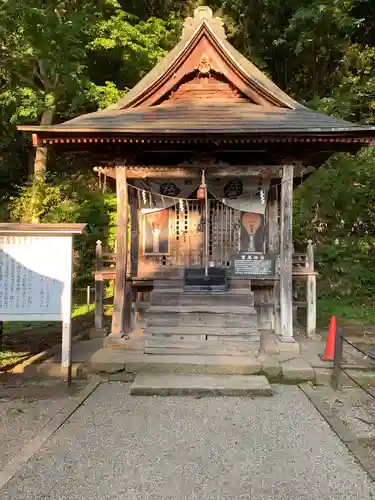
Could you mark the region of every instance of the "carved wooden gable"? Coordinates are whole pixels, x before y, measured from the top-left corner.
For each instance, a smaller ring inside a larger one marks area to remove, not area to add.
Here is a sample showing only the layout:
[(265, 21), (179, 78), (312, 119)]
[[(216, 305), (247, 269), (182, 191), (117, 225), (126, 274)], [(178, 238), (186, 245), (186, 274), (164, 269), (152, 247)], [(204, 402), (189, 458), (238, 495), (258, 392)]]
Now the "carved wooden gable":
[(231, 101), (254, 102), (237, 87), (230, 82), (221, 74), (211, 71), (205, 75), (197, 71), (187, 75), (187, 79), (181, 82), (162, 98), (160, 102), (175, 102), (207, 100), (214, 101)]
[(153, 106), (168, 102), (205, 100), (226, 101), (238, 101), (247, 102), (268, 108), (273, 107), (280, 107), (294, 109), (300, 105), (291, 99), (275, 85), (262, 73), (239, 53), (227, 42), (222, 21), (213, 16), (211, 9), (204, 7), (196, 9), (194, 17), (186, 20), (181, 41), (151, 72), (114, 107), (119, 110), (123, 110), (140, 106)]

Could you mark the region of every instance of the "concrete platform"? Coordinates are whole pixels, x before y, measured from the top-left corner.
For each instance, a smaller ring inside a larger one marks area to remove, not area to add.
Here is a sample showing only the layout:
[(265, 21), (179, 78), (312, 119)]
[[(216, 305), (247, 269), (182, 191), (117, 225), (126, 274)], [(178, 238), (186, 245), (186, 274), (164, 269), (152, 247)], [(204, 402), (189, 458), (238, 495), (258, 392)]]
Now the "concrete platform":
[(205, 396), (272, 396), (273, 392), (271, 387), (266, 377), (261, 375), (251, 375), (247, 376), (235, 375), (195, 375), (167, 374), (155, 374), (139, 373), (130, 387), (130, 394), (134, 396), (171, 396), (182, 395)]
[(167, 355), (149, 355), (141, 353), (136, 353), (126, 352), (120, 349), (100, 349), (85, 363), (89, 371), (95, 373), (106, 373), (113, 374), (123, 372), (131, 373), (135, 374), (144, 372), (151, 373), (170, 373), (193, 374), (209, 374), (248, 375), (261, 373), (262, 365), (258, 358), (247, 356), (242, 357), (224, 356), (200, 356), (178, 355), (173, 356)]

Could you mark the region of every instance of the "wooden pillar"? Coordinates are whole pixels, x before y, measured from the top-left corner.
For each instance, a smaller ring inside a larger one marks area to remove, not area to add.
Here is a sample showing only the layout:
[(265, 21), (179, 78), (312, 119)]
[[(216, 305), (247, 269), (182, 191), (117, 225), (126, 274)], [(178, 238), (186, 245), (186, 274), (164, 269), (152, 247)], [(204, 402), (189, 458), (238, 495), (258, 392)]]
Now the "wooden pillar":
[(131, 245), (131, 276), (134, 277), (138, 275), (139, 246), (139, 207), (137, 193), (133, 194), (131, 206)]
[[(96, 277), (95, 282), (95, 329), (103, 329), (103, 304), (104, 292), (103, 279), (97, 279)], [(102, 255), (102, 243), (99, 239), (96, 243), (96, 271), (100, 270), (103, 266)]]
[(314, 269), (314, 249), (312, 240), (309, 239), (307, 249), (307, 265), (309, 274), (307, 280), (307, 336), (313, 338), (315, 337), (316, 331), (316, 277)]
[[(130, 216), (131, 222), (131, 231), (130, 254), (130, 276), (133, 278), (138, 275), (139, 247), (139, 203), (137, 191), (133, 189), (132, 195), (130, 200), (131, 212)], [(137, 314), (135, 305), (137, 302), (137, 295), (136, 288), (134, 288), (132, 283), (131, 296), (131, 306), (129, 322), (129, 330), (134, 330), (136, 323), (136, 314)]]
[(277, 254), (279, 251), (279, 236), (278, 213), (278, 204), (277, 195), (276, 195), (278, 187), (276, 186), (272, 188), (271, 187), (270, 192), (271, 196), (268, 205), (268, 249), (269, 253)]
[(292, 277), (292, 258), (293, 250), (292, 227), (292, 212), (293, 190), (293, 165), (284, 165), (283, 170), (281, 190), (281, 237), (280, 260), (280, 305), (281, 337), (287, 341), (293, 339), (293, 300)]
[(128, 244), (128, 191), (126, 181), (126, 166), (117, 166), (116, 171), (117, 213), (116, 248), (116, 272), (114, 292), (114, 307), (113, 311), (111, 332), (110, 336), (115, 337), (122, 337), (129, 332), (124, 331), (126, 312), (125, 308), (127, 291), (127, 264), (128, 260), (127, 256)]

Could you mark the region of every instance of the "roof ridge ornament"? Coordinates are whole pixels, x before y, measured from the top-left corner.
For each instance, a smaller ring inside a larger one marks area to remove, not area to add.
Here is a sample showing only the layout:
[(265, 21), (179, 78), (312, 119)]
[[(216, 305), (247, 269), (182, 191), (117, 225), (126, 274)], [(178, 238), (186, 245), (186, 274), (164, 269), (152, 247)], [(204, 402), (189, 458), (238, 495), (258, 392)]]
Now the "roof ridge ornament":
[(194, 17), (187, 17), (184, 23), (183, 28), (182, 37), (183, 39), (187, 38), (193, 34), (195, 30), (199, 27), (204, 23), (208, 24), (213, 31), (222, 39), (226, 39), (226, 35), (223, 20), (219, 17), (214, 17), (213, 12), (211, 8), (207, 6), (199, 6), (194, 11)]

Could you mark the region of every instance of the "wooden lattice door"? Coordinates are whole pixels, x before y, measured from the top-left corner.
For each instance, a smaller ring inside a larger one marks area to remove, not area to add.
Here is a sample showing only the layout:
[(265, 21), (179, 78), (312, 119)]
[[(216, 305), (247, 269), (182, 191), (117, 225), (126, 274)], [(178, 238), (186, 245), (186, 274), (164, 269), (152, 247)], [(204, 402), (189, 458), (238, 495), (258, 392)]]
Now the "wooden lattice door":
[(209, 239), (208, 244), (209, 256), (209, 260), (215, 262), (215, 265), (229, 268), (232, 255), (239, 251), (240, 246), (241, 212), (234, 209), (224, 204), (217, 200), (209, 199)]
[(204, 237), (202, 222), (202, 218), (203, 204), (198, 200), (185, 201), (183, 206), (173, 207), (175, 221), (174, 228), (174, 239), (176, 247), (175, 253), (178, 267), (193, 267), (203, 265), (203, 259)]
[[(205, 265), (205, 237), (204, 202), (200, 200), (194, 200), (186, 202), (182, 210), (176, 207), (175, 214), (176, 219), (175, 228), (175, 237), (177, 248), (178, 263), (179, 267), (188, 267), (201, 266)], [(240, 240), (240, 224), (241, 212), (221, 203), (220, 201), (209, 199), (208, 222), (208, 251), (209, 261), (214, 261), (216, 266), (228, 267), (230, 264), (231, 256), (239, 250)]]

